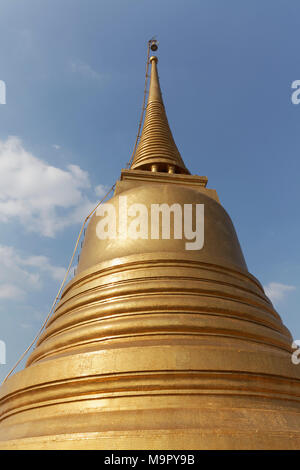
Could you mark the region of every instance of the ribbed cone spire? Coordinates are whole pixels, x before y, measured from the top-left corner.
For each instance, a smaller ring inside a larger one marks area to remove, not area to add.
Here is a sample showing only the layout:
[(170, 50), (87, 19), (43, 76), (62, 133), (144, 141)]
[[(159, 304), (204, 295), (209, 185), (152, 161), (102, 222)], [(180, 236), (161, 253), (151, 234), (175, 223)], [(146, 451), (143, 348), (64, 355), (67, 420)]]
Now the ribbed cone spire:
[(151, 66), (151, 74), (148, 100), (143, 128), (139, 144), (136, 151), (131, 167), (131, 169), (136, 169), (147, 170), (156, 169), (156, 171), (165, 171), (189, 174), (189, 172), (185, 166), (174, 140), (169, 126), (162, 98), (157, 69), (157, 57), (153, 56), (150, 58)]

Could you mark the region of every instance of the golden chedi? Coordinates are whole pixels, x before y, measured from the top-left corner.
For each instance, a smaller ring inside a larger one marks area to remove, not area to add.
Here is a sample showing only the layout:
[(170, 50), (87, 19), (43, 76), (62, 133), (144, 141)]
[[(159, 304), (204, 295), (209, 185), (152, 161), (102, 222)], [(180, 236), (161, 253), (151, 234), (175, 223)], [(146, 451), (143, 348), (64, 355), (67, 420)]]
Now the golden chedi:
[[(88, 225), (76, 275), (67, 285), (56, 309), (23, 370), (10, 377), (0, 389), (0, 449), (300, 449), (300, 368), (291, 362), (291, 336), (271, 304), (258, 280), (249, 273), (231, 219), (221, 205), (214, 190), (206, 188), (207, 178), (190, 175), (173, 140), (162, 99), (157, 72), (157, 59), (152, 56), (150, 88), (142, 135), (130, 169), (122, 171), (113, 196), (109, 202), (116, 216), (115, 230), (118, 236), (100, 239), (98, 231), (99, 213), (95, 214)], [(197, 249), (186, 249), (187, 239), (173, 236), (165, 237), (131, 238), (123, 236), (125, 202), (127, 208), (137, 204), (147, 208), (150, 216), (153, 205), (200, 206), (204, 208), (204, 245)]]

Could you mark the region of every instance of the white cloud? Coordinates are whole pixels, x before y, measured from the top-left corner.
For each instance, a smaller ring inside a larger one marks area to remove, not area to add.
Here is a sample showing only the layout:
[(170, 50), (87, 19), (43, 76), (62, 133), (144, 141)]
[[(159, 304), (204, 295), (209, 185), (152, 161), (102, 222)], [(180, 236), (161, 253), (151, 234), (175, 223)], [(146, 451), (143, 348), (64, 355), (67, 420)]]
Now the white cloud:
[(31, 256), (24, 259), (19, 258), (20, 264), (29, 267), (36, 268), (42, 272), (44, 272), (48, 274), (55, 280), (62, 280), (65, 274), (66, 270), (65, 268), (54, 266), (49, 263), (49, 259), (45, 256)]
[(33, 324), (31, 323), (20, 323), (19, 326), (24, 329), (28, 329), (33, 327)]
[(22, 289), (12, 284), (4, 283), (5, 284), (0, 284), (0, 299), (13, 299), (18, 300), (24, 297), (26, 292)]
[(96, 71), (88, 64), (83, 61), (79, 60), (74, 60), (69, 62), (72, 72), (92, 80), (101, 80), (105, 78), (105, 75), (100, 73)]
[(268, 297), (269, 297), (272, 302), (274, 302), (282, 300), (288, 292), (295, 290), (296, 288), (295, 286), (282, 284), (280, 283), (272, 282), (265, 286), (264, 287), (265, 292), (267, 296)]
[(11, 299), (18, 300), (24, 298), (26, 294), (34, 289), (40, 289), (43, 285), (45, 278), (52, 279), (56, 281), (62, 280), (67, 269), (57, 266), (51, 264), (50, 260), (45, 256), (29, 256), (22, 253), (11, 246), (0, 245), (0, 257), (1, 261), (0, 268), (0, 299)]
[(101, 184), (95, 187), (95, 194), (100, 198), (104, 197), (107, 192), (108, 192), (109, 189), (110, 188), (104, 185)]
[(61, 149), (61, 146), (57, 144), (53, 144), (52, 147), (57, 150)]
[(57, 232), (72, 224), (82, 222), (85, 217), (96, 204), (90, 201), (84, 192), (91, 187), (88, 174), (78, 166), (70, 164), (64, 169), (52, 166), (28, 152), (18, 137), (9, 137), (6, 141), (0, 140), (0, 222), (8, 222), (15, 218), (29, 231), (33, 231), (45, 236), (54, 237)]

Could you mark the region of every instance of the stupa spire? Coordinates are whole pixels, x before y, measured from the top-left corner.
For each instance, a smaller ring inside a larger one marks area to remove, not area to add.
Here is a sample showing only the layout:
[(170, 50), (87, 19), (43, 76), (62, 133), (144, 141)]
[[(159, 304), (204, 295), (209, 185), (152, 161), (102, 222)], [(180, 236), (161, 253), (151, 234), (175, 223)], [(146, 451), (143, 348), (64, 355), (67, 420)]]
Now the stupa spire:
[(140, 140), (130, 169), (136, 169), (157, 171), (164, 172), (190, 174), (183, 161), (175, 143), (168, 121), (162, 97), (157, 68), (157, 64), (158, 60), (156, 56), (150, 57), (151, 71), (149, 93), (144, 122)]

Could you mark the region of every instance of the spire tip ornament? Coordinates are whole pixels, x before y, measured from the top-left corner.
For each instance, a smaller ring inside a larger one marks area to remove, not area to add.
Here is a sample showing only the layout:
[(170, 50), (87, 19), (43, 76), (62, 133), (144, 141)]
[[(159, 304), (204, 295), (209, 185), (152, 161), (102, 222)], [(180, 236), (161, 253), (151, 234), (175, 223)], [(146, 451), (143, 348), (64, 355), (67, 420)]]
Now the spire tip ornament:
[(157, 40), (153, 38), (152, 39), (151, 38), (149, 42), (150, 46), (150, 49), (153, 51), (157, 51), (158, 47), (158, 43), (159, 44)]

